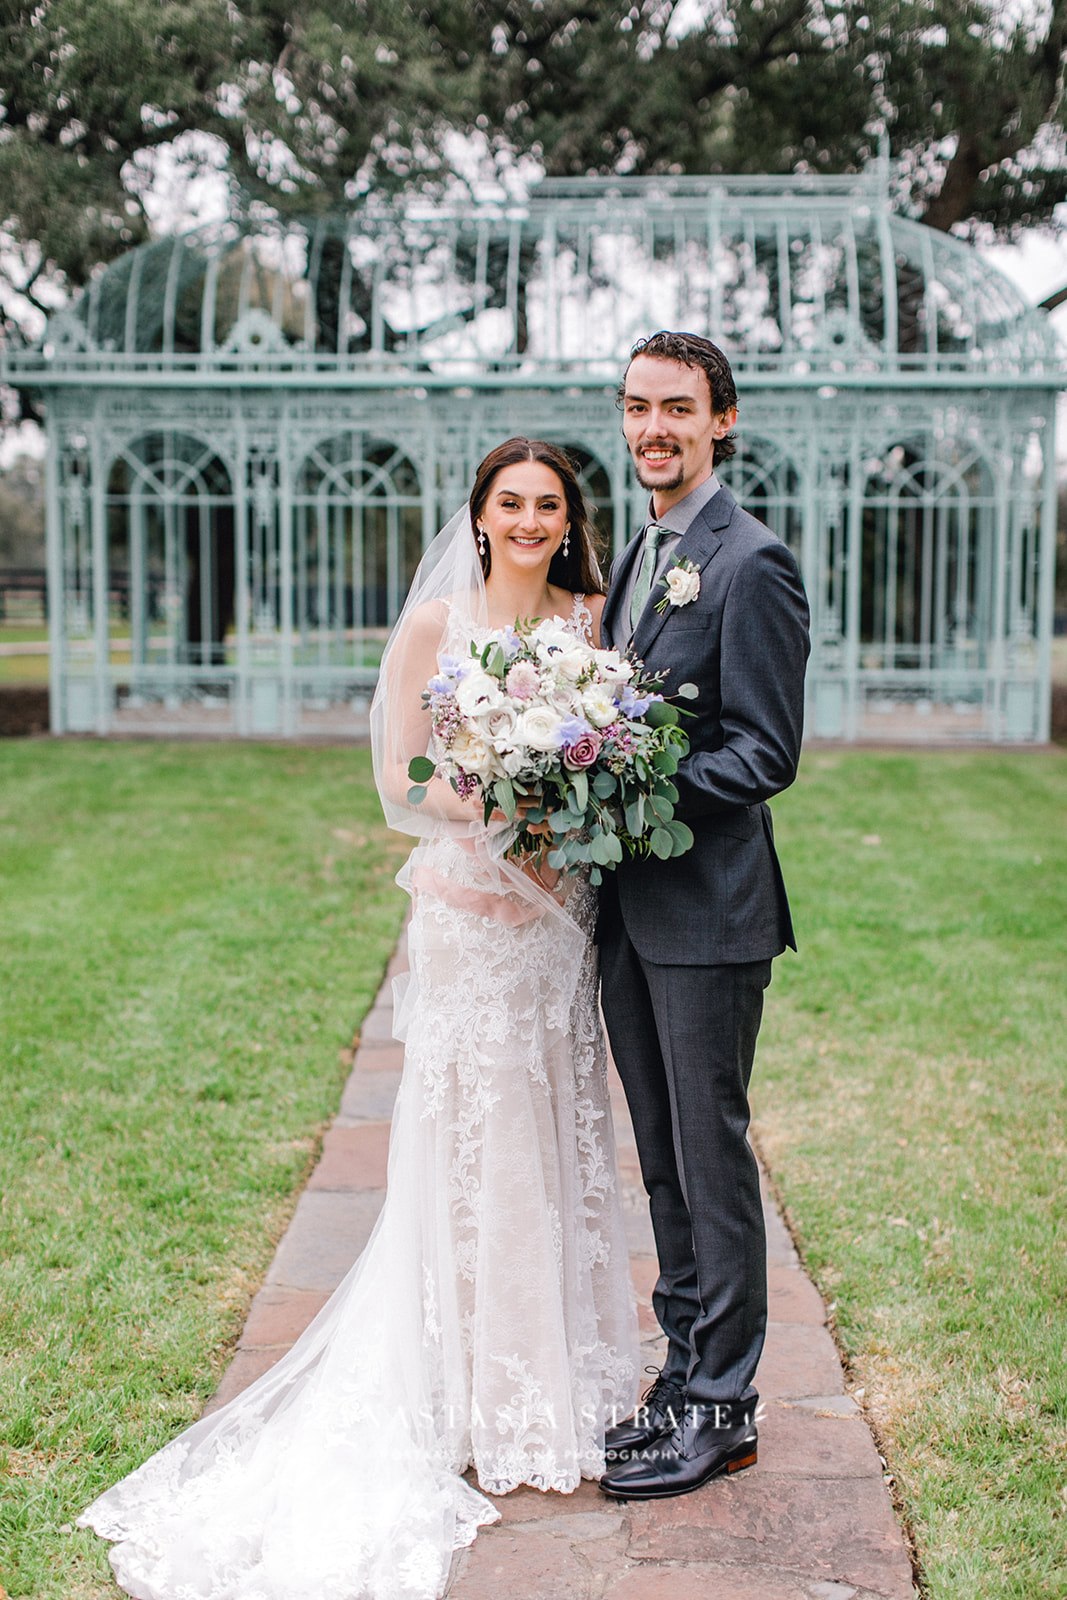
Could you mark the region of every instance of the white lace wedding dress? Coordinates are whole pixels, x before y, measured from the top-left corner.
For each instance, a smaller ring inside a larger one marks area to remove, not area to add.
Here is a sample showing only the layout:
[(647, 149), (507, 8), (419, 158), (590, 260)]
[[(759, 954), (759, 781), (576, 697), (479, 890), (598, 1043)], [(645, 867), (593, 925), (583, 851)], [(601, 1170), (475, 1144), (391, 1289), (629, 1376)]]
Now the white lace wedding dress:
[(425, 1600), (444, 1592), (453, 1553), (500, 1513), (460, 1475), (472, 1464), (481, 1489), (498, 1496), (522, 1484), (565, 1492), (602, 1471), (604, 1423), (629, 1411), (636, 1384), (636, 1331), (619, 1201), (591, 937), (596, 895), (581, 876), (560, 885), (566, 915), (537, 915), (461, 841), (443, 837), (418, 845), (405, 871), (414, 902), (409, 937), (411, 979), (403, 1004), (406, 1062), (393, 1120), (386, 1203), (363, 1256), (292, 1351), (226, 1408), (195, 1425), (88, 1507), (79, 1522), (116, 1542), (110, 1558), (121, 1587), (140, 1600)]

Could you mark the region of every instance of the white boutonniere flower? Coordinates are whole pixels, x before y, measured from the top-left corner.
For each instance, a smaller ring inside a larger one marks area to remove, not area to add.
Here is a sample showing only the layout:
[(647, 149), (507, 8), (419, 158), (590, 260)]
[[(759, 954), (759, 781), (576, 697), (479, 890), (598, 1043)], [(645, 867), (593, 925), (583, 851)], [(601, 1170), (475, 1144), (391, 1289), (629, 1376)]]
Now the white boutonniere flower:
[(676, 607), (690, 604), (698, 597), (700, 590), (700, 576), (698, 568), (688, 559), (677, 560), (661, 581), (666, 586), (666, 592), (655, 607), (656, 613), (662, 613), (668, 605)]

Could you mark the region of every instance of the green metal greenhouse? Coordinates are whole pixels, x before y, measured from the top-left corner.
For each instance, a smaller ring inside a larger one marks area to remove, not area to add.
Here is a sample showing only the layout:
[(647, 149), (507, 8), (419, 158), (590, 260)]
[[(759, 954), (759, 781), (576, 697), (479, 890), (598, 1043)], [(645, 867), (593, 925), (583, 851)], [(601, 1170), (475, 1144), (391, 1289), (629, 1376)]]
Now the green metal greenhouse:
[(892, 213), (884, 164), (857, 178), (649, 178), (543, 182), (525, 201), (375, 203), (303, 225), (237, 222), (147, 244), (108, 267), (32, 349), (8, 355), (2, 376), (35, 395), (47, 417), (52, 717), (54, 730), (349, 738), (362, 734), (382, 641), (423, 547), (465, 497), (476, 461), (510, 433), (550, 437), (576, 456), (608, 550), (619, 547), (643, 521), (643, 498), (629, 467), (613, 393), (632, 341), (663, 326), (709, 334), (731, 354), (740, 388), (739, 451), (723, 474), (741, 501), (797, 551), (813, 608), (808, 733), (843, 740), (1036, 742), (1047, 738), (1054, 545), (1054, 421), (1065, 364), (1050, 327), (972, 247)]

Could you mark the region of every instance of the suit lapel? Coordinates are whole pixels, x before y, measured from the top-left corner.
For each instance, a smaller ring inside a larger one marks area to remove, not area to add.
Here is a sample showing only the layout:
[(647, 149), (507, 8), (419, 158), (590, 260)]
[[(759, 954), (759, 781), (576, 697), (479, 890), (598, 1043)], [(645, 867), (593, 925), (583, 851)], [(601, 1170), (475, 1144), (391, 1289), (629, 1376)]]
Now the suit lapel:
[[(690, 561), (702, 574), (721, 546), (720, 531), (728, 526), (737, 504), (728, 489), (722, 488), (698, 515), (675, 549), (673, 562)], [(668, 605), (659, 613), (655, 608), (664, 593), (661, 583), (656, 583), (633, 635), (634, 649), (639, 658), (644, 658), (664, 626), (673, 608)]]

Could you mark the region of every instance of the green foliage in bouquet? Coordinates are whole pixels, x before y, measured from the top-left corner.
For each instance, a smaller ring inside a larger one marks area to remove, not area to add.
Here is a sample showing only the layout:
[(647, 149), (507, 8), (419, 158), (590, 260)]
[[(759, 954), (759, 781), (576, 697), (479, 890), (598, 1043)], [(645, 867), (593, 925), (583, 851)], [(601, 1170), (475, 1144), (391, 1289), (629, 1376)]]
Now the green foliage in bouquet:
[[(679, 793), (673, 779), (690, 743), (681, 723), (682, 709), (665, 700), (653, 701), (643, 719), (653, 734), (627, 765), (614, 772), (607, 764), (592, 772), (562, 770), (547, 776), (511, 847), (510, 854), (530, 854), (545, 846), (543, 835), (530, 833), (527, 824), (548, 823), (552, 839), (545, 858), (548, 866), (565, 871), (588, 863), (593, 883), (600, 884), (603, 869), (613, 869), (626, 855), (654, 855), (661, 859), (682, 855), (693, 846), (693, 834), (688, 825), (673, 816)], [(696, 695), (692, 685), (686, 685), (678, 692), (688, 699)], [(507, 816), (516, 814), (505, 806), (506, 795), (496, 802)], [(518, 792), (525, 796), (529, 793), (519, 785)]]

